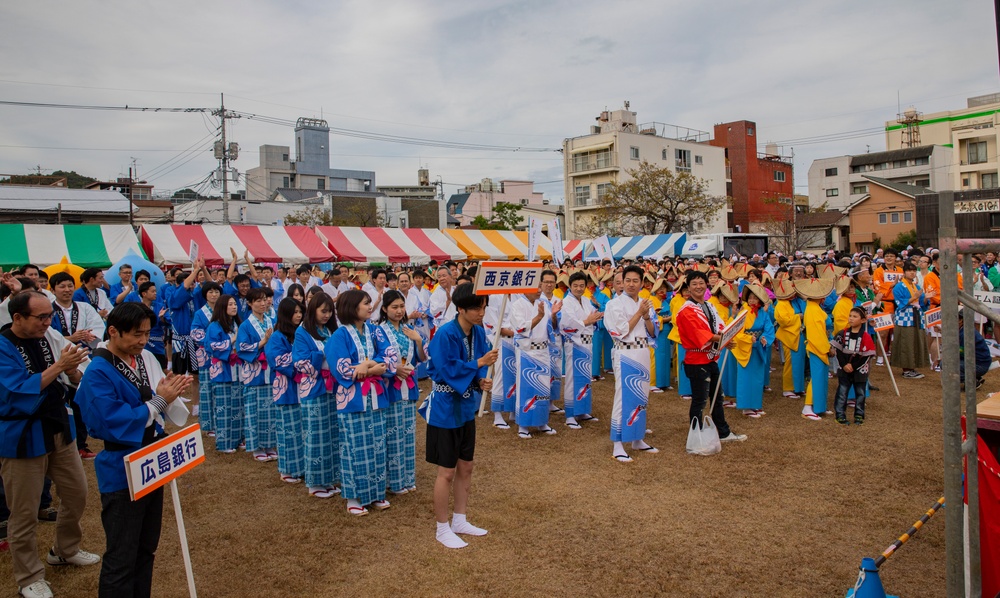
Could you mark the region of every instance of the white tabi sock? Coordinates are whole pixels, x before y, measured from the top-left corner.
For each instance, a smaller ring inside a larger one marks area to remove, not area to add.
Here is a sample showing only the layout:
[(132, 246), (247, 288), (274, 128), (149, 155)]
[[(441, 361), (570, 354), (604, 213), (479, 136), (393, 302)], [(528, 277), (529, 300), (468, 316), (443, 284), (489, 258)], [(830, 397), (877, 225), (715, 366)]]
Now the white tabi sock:
[(613, 455), (625, 455), (627, 454), (623, 446), (622, 442), (618, 441), (613, 443)]
[(495, 425), (500, 424), (504, 424), (506, 423), (503, 416), (502, 412), (498, 411), (494, 413), (494, 423)]
[(632, 444), (632, 448), (637, 449), (645, 449), (650, 447), (650, 445), (649, 445), (642, 440), (637, 440), (639, 441), (633, 441)]
[(447, 548), (456, 549), (467, 547), (467, 543), (460, 539), (452, 530), (447, 522), (437, 522), (437, 526), (436, 539)]
[(487, 530), (475, 526), (467, 522), (466, 515), (464, 514), (454, 513), (452, 520), (451, 529), (454, 533), (475, 536), (483, 536), (487, 534)]
[(804, 405), (803, 412), (801, 413), (805, 415), (814, 414), (813, 409), (811, 405)]

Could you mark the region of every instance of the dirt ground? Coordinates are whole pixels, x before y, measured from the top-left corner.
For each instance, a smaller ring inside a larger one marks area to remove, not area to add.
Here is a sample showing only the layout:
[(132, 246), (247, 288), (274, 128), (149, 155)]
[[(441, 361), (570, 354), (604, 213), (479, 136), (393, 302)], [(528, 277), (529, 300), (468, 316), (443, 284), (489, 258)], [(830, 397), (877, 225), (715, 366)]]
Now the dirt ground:
[[(755, 421), (727, 408), (732, 429), (750, 435), (746, 443), (726, 444), (720, 456), (696, 457), (684, 453), (688, 404), (673, 391), (651, 395), (648, 441), (662, 450), (658, 455), (639, 454), (633, 464), (614, 462), (608, 435), (613, 378), (595, 384), (595, 414), (601, 421), (570, 431), (555, 414), (550, 421), (559, 434), (519, 440), (515, 428), (502, 432), (490, 426), (490, 416), (480, 419), (470, 521), (490, 531), (463, 550), (446, 550), (435, 541), (430, 496), (436, 469), (423, 462), (424, 425), (418, 417), (418, 491), (391, 499), (393, 508), (361, 518), (347, 516), (343, 499), (311, 499), (303, 486), (281, 483), (274, 463), (256, 463), (248, 454), (222, 455), (210, 450), (206, 463), (181, 478), (179, 485), (197, 586), (202, 596), (684, 596), (841, 596), (853, 585), (862, 556), (877, 556), (943, 495), (940, 376), (928, 371), (924, 380), (897, 380), (903, 397), (896, 397), (883, 367), (872, 378), (882, 391), (873, 393), (864, 426), (840, 426), (830, 417), (815, 423), (800, 418), (801, 401), (781, 398), (779, 372), (771, 373), (775, 391), (765, 395), (766, 416)], [(881, 577), (889, 594), (911, 597), (944, 595), (944, 513), (936, 517), (883, 566)], [(177, 530), (168, 491), (153, 594), (162, 597), (188, 596)], [(95, 597), (99, 570), (93, 569), (47, 570), (57, 596)], [(96, 480), (89, 464), (90, 494), (83, 547), (102, 554), (104, 542)], [(0, 581), (15, 594), (8, 553), (0, 556)], [(39, 552), (51, 546), (53, 524), (39, 524)], [(979, 395), (1000, 390), (1000, 378), (991, 377)]]

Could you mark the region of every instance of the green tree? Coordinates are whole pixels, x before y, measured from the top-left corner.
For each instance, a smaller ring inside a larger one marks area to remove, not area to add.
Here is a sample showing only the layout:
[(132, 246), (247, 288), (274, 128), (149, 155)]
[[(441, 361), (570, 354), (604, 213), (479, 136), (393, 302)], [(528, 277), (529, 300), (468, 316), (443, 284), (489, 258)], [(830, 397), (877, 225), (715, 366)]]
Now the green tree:
[(913, 229), (900, 233), (887, 247), (894, 249), (898, 252), (904, 250), (909, 246), (915, 246), (917, 239), (915, 230)]
[(719, 210), (725, 208), (725, 197), (710, 195), (707, 181), (685, 172), (675, 173), (668, 168), (660, 168), (644, 160), (637, 168), (627, 170), (628, 178), (622, 182), (613, 182), (607, 192), (599, 201), (600, 208), (596, 210), (594, 216), (580, 226), (583, 235), (598, 236), (611, 232), (621, 236), (663, 234), (674, 232), (692, 232), (715, 219)]
[(185, 188), (175, 192), (171, 197), (173, 199), (203, 199), (204, 197), (193, 190), (189, 188)]
[(481, 230), (513, 230), (523, 223), (524, 218), (520, 213), (521, 205), (507, 202), (498, 202), (493, 209), (493, 220), (488, 220), (485, 216), (481, 215), (477, 216), (472, 220), (471, 224)]
[(83, 188), (88, 184), (97, 181), (97, 179), (87, 176), (79, 174), (74, 171), (68, 171), (56, 170), (51, 173), (52, 176), (59, 176), (67, 178), (67, 186), (70, 188)]
[(312, 206), (297, 211), (284, 217), (284, 224), (290, 226), (333, 226), (333, 215), (323, 206)]

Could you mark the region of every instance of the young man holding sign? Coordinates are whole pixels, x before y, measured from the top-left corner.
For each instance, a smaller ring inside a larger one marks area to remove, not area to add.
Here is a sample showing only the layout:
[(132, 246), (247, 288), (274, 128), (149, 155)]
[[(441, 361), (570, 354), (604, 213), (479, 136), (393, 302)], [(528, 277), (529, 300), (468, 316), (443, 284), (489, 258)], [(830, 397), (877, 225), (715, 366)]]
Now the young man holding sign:
[(82, 381), (77, 395), (87, 427), (94, 437), (104, 440), (105, 448), (96, 458), (95, 465), (102, 505), (102, 522), (107, 540), (99, 585), (99, 597), (116, 598), (123, 596), (150, 596), (154, 558), (160, 535), (163, 504), (163, 488), (158, 489), (135, 501), (130, 498), (124, 456), (152, 443), (163, 432), (163, 413), (191, 385), (192, 377), (164, 373), (154, 355), (145, 349), (156, 314), (143, 304), (129, 302), (118, 305), (109, 315), (107, 322), (108, 341), (106, 348), (96, 350)]

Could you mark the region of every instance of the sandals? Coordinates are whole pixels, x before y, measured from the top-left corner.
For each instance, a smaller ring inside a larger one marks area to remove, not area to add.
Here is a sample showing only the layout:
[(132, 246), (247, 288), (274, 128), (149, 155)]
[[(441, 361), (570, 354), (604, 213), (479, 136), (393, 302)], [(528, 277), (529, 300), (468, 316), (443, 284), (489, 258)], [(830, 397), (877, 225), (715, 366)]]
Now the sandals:
[(275, 451), (268, 451), (266, 454), (268, 462), (269, 461), (274, 461), (278, 460), (278, 453)]
[(377, 500), (371, 503), (371, 506), (379, 511), (389, 509), (391, 505), (389, 501), (383, 499), (381, 500)]
[(585, 422), (592, 421), (596, 422), (600, 420), (599, 419), (593, 416), (588, 414), (588, 415), (576, 418), (578, 422)]
[(547, 435), (553, 435), (558, 434), (556, 430), (550, 427), (546, 427), (546, 428), (539, 430), (542, 432), (546, 434)]
[(364, 516), (369, 513), (368, 509), (360, 506), (348, 506), (347, 511), (349, 515), (358, 516)]
[(629, 463), (634, 462), (632, 458), (626, 454), (616, 454), (612, 456), (617, 462), (622, 463)]
[(297, 484), (303, 482), (302, 478), (289, 475), (284, 475), (284, 474), (280, 476), (282, 481), (291, 484)]
[(650, 454), (655, 454), (660, 453), (658, 449), (652, 446), (648, 446), (646, 447), (642, 448), (638, 448), (634, 449), (637, 450)]
[(498, 429), (503, 430), (509, 430), (510, 428), (509, 424), (505, 423), (494, 423), (493, 426)]
[(763, 414), (763, 413), (753, 409), (743, 410), (743, 415), (752, 418), (760, 418)]
[(565, 425), (571, 429), (576, 430), (582, 429), (583, 426), (576, 422), (567, 422)]
[(519, 431), (518, 434), (519, 438), (524, 439), (531, 439), (532, 437), (531, 433), (529, 432)]
[(392, 494), (397, 496), (400, 495), (404, 495), (408, 493), (410, 491), (406, 488), (402, 488), (404, 489), (398, 491), (388, 490), (388, 492)]
[(822, 418), (814, 413), (803, 413), (802, 416), (805, 420), (806, 419), (813, 421), (820, 421), (823, 419)]
[(320, 489), (309, 489), (309, 495), (318, 498), (322, 499), (326, 499), (331, 498), (337, 494), (339, 494), (339, 491), (334, 491), (338, 489), (324, 488)]
[(565, 413), (564, 409), (557, 407), (553, 407), (555, 408), (550, 409), (550, 413), (553, 414), (560, 414)]

